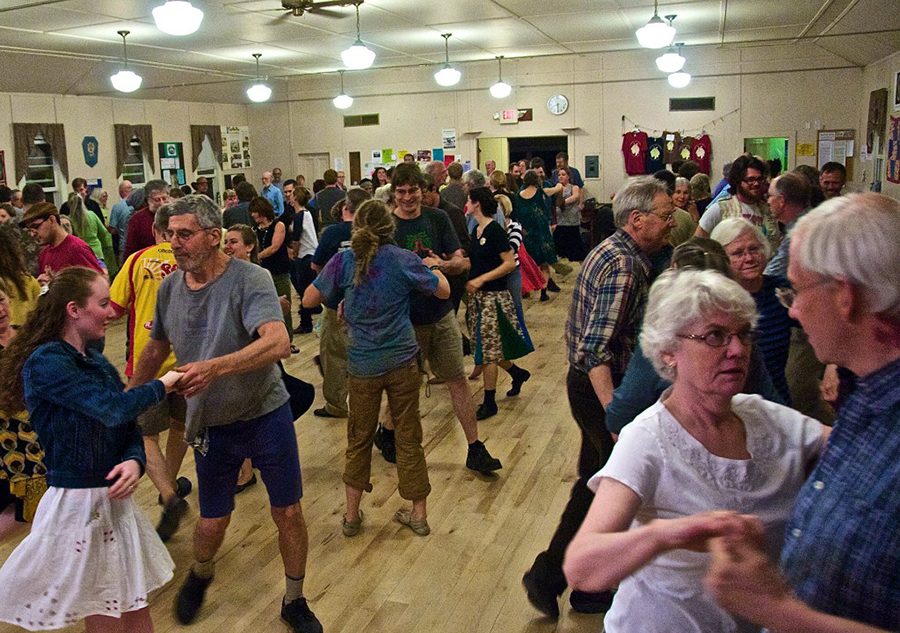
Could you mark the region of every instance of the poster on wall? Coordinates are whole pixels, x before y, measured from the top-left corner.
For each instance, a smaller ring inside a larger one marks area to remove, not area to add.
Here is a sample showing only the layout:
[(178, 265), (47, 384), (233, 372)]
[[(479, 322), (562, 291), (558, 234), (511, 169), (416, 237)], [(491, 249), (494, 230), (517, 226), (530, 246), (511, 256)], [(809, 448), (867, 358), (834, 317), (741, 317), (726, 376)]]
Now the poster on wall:
[(5, 151), (0, 149), (0, 185), (7, 185), (7, 178), (5, 164)]
[(449, 128), (445, 129), (442, 129), (442, 146), (444, 150), (455, 150), (457, 147), (457, 136), (455, 128)]
[(867, 124), (866, 145), (869, 154), (878, 155), (884, 150), (884, 133), (886, 121), (886, 115), (888, 91), (884, 88), (870, 92)]
[(893, 104), (893, 111), (900, 111), (900, 70), (895, 73), (894, 87)]
[(84, 136), (82, 142), (82, 147), (85, 164), (89, 167), (95, 167), (98, 161), (99, 145), (95, 136)]
[(887, 150), (886, 178), (889, 182), (900, 184), (900, 117), (890, 116), (890, 123)]
[(249, 126), (222, 126), (222, 157), (223, 161), (222, 166), (223, 170), (238, 170), (251, 168), (251, 162), (249, 132)]
[(416, 151), (416, 158), (417, 162), (430, 162), (432, 159), (432, 150), (425, 150), (421, 149)]

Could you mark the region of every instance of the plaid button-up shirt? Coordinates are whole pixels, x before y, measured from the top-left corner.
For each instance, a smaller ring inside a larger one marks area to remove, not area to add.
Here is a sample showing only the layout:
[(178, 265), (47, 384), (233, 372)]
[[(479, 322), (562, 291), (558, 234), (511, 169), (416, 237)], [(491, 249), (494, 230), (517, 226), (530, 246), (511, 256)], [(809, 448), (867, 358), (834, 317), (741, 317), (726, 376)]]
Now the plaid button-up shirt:
[(583, 264), (577, 279), (566, 328), (566, 338), (570, 365), (585, 373), (602, 364), (610, 365), (612, 376), (622, 378), (635, 345), (646, 302), (649, 283), (650, 261), (629, 234), (620, 229), (590, 252)]
[(786, 541), (782, 554), (782, 568), (798, 597), (817, 610), (892, 630), (900, 630), (900, 361), (896, 361), (861, 380), (841, 411), (822, 458), (799, 493), (792, 518), (786, 529)]

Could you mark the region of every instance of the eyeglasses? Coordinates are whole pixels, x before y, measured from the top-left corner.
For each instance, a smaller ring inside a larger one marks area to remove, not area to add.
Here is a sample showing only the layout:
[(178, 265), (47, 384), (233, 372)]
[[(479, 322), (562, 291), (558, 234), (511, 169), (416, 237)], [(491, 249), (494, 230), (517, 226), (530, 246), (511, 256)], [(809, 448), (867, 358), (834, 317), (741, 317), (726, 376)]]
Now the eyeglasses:
[(757, 246), (752, 246), (742, 250), (728, 253), (729, 258), (733, 260), (738, 261), (742, 259), (748, 255), (754, 258), (758, 257), (762, 253), (762, 249)]
[(50, 216), (48, 216), (30, 224), (26, 227), (26, 231), (31, 232), (36, 232), (42, 224), (48, 220)]
[(780, 304), (785, 308), (789, 310), (791, 309), (798, 295), (802, 292), (817, 286), (828, 284), (833, 282), (833, 279), (824, 279), (801, 288), (778, 288), (775, 290), (776, 296)]
[(691, 334), (690, 335), (678, 334), (678, 338), (700, 341), (712, 348), (719, 348), (728, 346), (735, 336), (742, 345), (749, 346), (753, 341), (756, 335), (756, 331), (750, 328), (747, 328), (737, 332), (733, 332), (722, 329), (714, 329), (703, 335)]
[(201, 228), (193, 231), (182, 229), (175, 231), (168, 230), (163, 233), (164, 237), (171, 242), (175, 238), (177, 238), (179, 242), (185, 242), (191, 239), (196, 234), (203, 231), (207, 231), (209, 229)]
[(742, 180), (744, 183), (751, 184), (760, 183), (765, 179), (762, 177), (747, 177)]
[(654, 211), (649, 212), (650, 215), (653, 215), (659, 218), (665, 222), (668, 223), (672, 222), (675, 216), (675, 211), (673, 210), (665, 215), (657, 213)]

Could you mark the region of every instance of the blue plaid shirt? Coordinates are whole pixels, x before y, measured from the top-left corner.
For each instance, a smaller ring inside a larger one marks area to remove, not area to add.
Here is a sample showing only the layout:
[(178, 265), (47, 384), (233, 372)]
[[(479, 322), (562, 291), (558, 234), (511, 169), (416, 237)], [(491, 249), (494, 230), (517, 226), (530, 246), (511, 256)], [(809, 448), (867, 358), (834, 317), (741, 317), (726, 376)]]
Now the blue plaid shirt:
[(585, 373), (602, 364), (609, 365), (613, 376), (621, 377), (625, 372), (636, 341), (646, 302), (649, 283), (650, 261), (630, 235), (620, 229), (590, 252), (584, 262), (577, 278), (566, 328), (569, 365)]
[(896, 361), (860, 380), (856, 390), (843, 406), (822, 458), (799, 493), (792, 518), (786, 529), (786, 540), (782, 555), (782, 568), (798, 597), (817, 610), (892, 630), (900, 630), (900, 361)]

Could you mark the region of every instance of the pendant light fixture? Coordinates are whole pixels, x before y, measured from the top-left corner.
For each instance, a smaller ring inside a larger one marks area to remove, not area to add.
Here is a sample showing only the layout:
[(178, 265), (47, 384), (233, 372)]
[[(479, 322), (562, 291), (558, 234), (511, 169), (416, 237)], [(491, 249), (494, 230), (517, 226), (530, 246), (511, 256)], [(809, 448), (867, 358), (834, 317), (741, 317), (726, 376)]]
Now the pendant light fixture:
[(656, 58), (656, 64), (659, 70), (666, 73), (675, 73), (683, 69), (686, 59), (680, 53), (682, 44), (677, 44), (676, 46), (670, 47), (666, 53)]
[(198, 30), (204, 16), (203, 11), (194, 7), (189, 1), (181, 0), (168, 0), (163, 4), (153, 9), (152, 14), (158, 29), (170, 35), (181, 36), (192, 34)]
[(507, 83), (502, 80), (502, 62), (503, 56), (497, 56), (496, 58), (498, 62), (498, 81), (490, 87), (490, 92), (493, 97), (500, 99), (508, 97), (512, 91), (512, 87)]
[(673, 42), (676, 32), (671, 23), (675, 18), (675, 15), (667, 15), (665, 22), (658, 14), (658, 0), (654, 0), (654, 14), (647, 24), (636, 31), (637, 38), (642, 47), (656, 49), (667, 47)]
[(259, 59), (262, 55), (259, 53), (255, 53), (252, 55), (256, 61), (256, 82), (245, 91), (250, 100), (257, 103), (266, 101), (270, 98), (272, 91), (271, 87), (266, 84), (260, 77), (259, 70)]
[(359, 2), (355, 3), (356, 15), (356, 22), (357, 38), (353, 45), (341, 53), (342, 60), (346, 69), (359, 70), (368, 68), (373, 64), (376, 54), (366, 46), (362, 41), (360, 35)]
[(341, 91), (339, 95), (335, 97), (332, 101), (335, 107), (342, 110), (351, 107), (354, 101), (354, 99), (345, 93), (343, 81), (344, 71), (340, 70), (340, 75)]
[(139, 89), (142, 83), (142, 77), (128, 69), (128, 65), (126, 36), (131, 32), (127, 30), (121, 30), (117, 32), (123, 38), (123, 53), (124, 61), (122, 69), (109, 78), (114, 88), (118, 91), (126, 93), (130, 93)]
[(690, 82), (692, 77), (688, 72), (680, 71), (668, 75), (668, 82), (672, 87), (680, 89), (686, 87)]
[(452, 34), (450, 33), (445, 33), (441, 35), (445, 40), (445, 63), (441, 69), (437, 71), (434, 75), (435, 80), (439, 85), (447, 87), (455, 85), (461, 80), (461, 72), (454, 68), (449, 63), (449, 54), (448, 41)]

